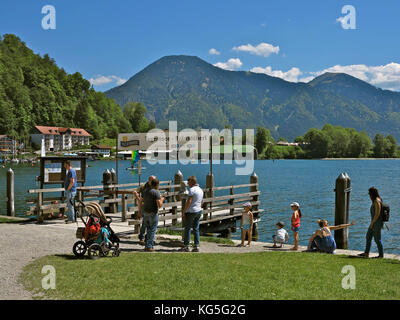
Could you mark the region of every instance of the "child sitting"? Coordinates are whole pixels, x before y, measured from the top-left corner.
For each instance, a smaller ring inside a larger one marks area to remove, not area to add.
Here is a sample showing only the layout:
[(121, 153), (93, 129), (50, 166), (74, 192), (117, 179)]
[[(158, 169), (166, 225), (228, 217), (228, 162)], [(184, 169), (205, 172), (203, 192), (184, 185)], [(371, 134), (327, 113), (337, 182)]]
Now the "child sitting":
[(283, 244), (289, 241), (289, 237), (288, 232), (282, 227), (284, 227), (284, 223), (282, 222), (278, 222), (276, 225), (278, 228), (275, 235), (272, 236), (274, 243), (273, 248), (278, 248), (277, 243), (280, 243), (280, 248), (282, 248)]

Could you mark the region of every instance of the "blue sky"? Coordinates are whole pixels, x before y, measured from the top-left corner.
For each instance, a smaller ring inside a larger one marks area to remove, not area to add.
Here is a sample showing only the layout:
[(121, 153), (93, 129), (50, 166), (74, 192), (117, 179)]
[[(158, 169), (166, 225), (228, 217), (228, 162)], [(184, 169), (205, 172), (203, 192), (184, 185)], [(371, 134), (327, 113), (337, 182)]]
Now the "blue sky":
[[(28, 46), (41, 55), (47, 53), (69, 73), (78, 72), (93, 83), (96, 89), (103, 91), (122, 83), (154, 61), (166, 55), (179, 54), (196, 55), (210, 63), (232, 70), (250, 70), (281, 77), (289, 81), (308, 81), (325, 71), (346, 72), (380, 87), (400, 91), (400, 61), (399, 57), (400, 1), (333, 0), (281, 1), (223, 0), (214, 1), (172, 0), (120, 1), (30, 0), (2, 0), (0, 7), (0, 34), (13, 33), (20, 37)], [(46, 5), (53, 5), (56, 10), (56, 30), (46, 30), (42, 29), (42, 8)], [(356, 29), (344, 29), (338, 19), (347, 15), (341, 13), (344, 5), (351, 5), (355, 8)], [(210, 54), (210, 49), (214, 49), (220, 54)]]

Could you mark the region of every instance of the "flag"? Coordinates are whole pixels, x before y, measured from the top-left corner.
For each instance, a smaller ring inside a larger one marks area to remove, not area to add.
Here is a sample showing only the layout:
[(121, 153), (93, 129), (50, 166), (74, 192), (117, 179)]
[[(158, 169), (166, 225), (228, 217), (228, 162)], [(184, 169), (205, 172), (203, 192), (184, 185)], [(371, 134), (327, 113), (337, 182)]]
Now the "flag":
[(139, 153), (137, 150), (133, 150), (132, 153), (132, 168), (135, 164), (135, 163), (139, 161), (140, 160)]

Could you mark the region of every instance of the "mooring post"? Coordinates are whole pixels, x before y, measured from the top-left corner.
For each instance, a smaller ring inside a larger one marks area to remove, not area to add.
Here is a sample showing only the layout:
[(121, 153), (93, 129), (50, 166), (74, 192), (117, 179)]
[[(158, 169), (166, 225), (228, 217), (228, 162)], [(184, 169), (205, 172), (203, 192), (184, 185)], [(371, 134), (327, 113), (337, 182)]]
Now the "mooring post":
[[(346, 224), (348, 223), (349, 214), (350, 194), (351, 189), (350, 186), (351, 180), (347, 173), (341, 173), (336, 180), (335, 191), (335, 225)], [(336, 243), (338, 249), (348, 249), (348, 229), (347, 229), (335, 230), (334, 232), (334, 236)]]
[[(213, 191), (214, 185), (214, 176), (212, 172), (209, 172), (206, 177), (206, 188), (207, 192), (206, 197), (209, 198), (213, 198), (214, 196), (214, 189)], [(212, 205), (213, 203), (211, 200), (206, 207), (206, 209), (212, 209)], [(203, 220), (207, 220), (208, 219), (207, 214), (203, 214)], [(212, 217), (212, 212), (210, 212), (210, 220)]]
[(15, 216), (14, 195), (14, 171), (10, 168), (7, 172), (7, 215), (10, 216)]
[[(103, 173), (103, 182), (102, 180), (103, 185), (104, 197), (104, 201), (111, 198), (109, 194), (106, 194), (111, 191), (110, 185), (112, 184), (112, 178), (110, 170), (106, 169)], [(105, 206), (104, 211), (105, 213), (109, 213), (111, 212), (110, 208), (111, 204), (109, 204)]]
[[(179, 192), (181, 192), (181, 185), (183, 181), (183, 175), (179, 169), (175, 174), (174, 177), (174, 185), (175, 185), (173, 189), (174, 193)], [(182, 198), (179, 194), (175, 194), (172, 198), (173, 203), (174, 202), (180, 201), (183, 199)], [(177, 206), (173, 206), (171, 210), (172, 210), (172, 214), (177, 215), (178, 213), (178, 208)], [(176, 219), (172, 219), (172, 225), (176, 225), (178, 221), (177, 218)], [(182, 218), (182, 227), (183, 225), (183, 217)], [(182, 211), (182, 216), (183, 216), (183, 212)], [(179, 187), (176, 186), (179, 185)], [(182, 209), (183, 211), (183, 206)]]
[[(255, 184), (254, 186), (250, 186), (250, 192), (257, 192), (258, 190), (258, 177), (254, 171), (253, 175), (250, 176), (250, 184)], [(257, 223), (253, 223), (252, 234), (252, 238), (255, 240), (259, 239), (258, 238), (258, 227)], [(256, 204), (252, 206), (252, 211), (256, 213), (257, 214), (253, 215), (253, 220), (255, 215), (257, 218), (259, 214), (258, 212), (259, 208), (258, 204)], [(253, 197), (252, 195), (252, 201), (257, 202), (259, 201), (259, 197), (258, 195), (254, 195)]]

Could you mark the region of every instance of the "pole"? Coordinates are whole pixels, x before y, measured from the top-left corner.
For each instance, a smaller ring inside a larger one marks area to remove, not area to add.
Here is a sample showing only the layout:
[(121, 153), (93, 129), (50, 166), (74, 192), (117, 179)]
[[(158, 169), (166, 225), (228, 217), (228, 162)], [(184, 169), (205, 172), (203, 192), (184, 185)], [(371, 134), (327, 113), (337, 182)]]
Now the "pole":
[[(341, 173), (336, 180), (335, 197), (335, 225), (346, 224), (348, 223), (349, 214), (350, 186), (350, 177), (345, 173)], [(348, 229), (342, 229), (334, 231), (334, 236), (338, 249), (348, 249)]]
[(116, 173), (116, 184), (118, 184), (118, 171), (119, 173), (118, 166), (118, 138), (119, 134), (117, 134), (116, 143), (116, 156), (115, 161), (116, 171), (115, 169)]
[(212, 175), (213, 171), (213, 160), (212, 145), (212, 137), (210, 134), (210, 149), (209, 147), (210, 151), (209, 150), (210, 154), (210, 175)]
[(14, 173), (12, 169), (10, 168), (7, 172), (7, 215), (10, 216), (15, 216), (14, 197)]

